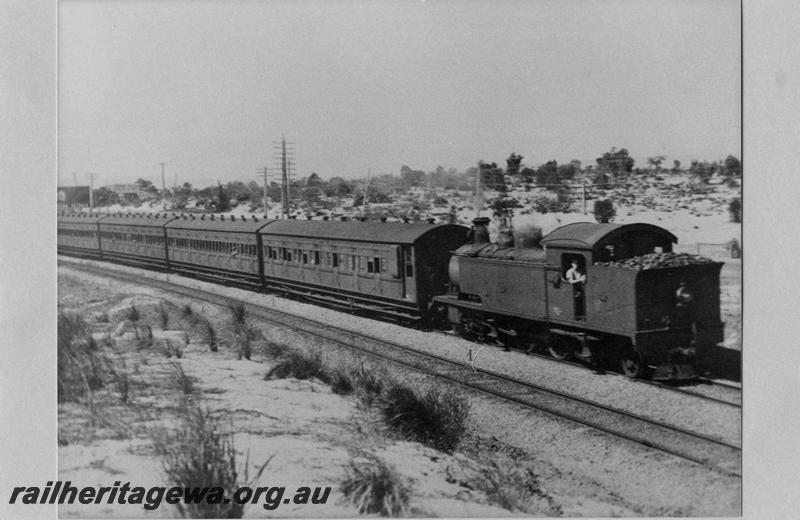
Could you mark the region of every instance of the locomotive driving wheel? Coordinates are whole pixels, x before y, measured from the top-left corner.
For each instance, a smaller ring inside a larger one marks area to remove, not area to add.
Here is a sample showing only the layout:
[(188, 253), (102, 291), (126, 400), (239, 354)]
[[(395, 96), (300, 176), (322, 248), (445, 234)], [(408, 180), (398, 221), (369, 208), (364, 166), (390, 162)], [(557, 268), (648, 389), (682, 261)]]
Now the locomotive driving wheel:
[(632, 350), (622, 355), (620, 362), (620, 366), (623, 373), (626, 377), (633, 378), (639, 378), (643, 377), (647, 366), (641, 353)]
[(566, 360), (571, 358), (575, 349), (575, 345), (570, 338), (558, 335), (554, 335), (548, 342), (547, 347), (550, 356), (558, 360)]

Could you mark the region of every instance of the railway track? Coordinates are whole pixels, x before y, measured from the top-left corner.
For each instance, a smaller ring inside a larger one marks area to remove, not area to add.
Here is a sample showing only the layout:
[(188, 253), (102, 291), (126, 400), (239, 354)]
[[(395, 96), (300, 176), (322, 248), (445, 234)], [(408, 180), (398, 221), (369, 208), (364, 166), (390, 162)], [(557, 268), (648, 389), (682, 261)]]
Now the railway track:
[[(742, 408), (742, 400), (741, 387), (707, 378), (699, 378), (697, 381), (702, 384), (717, 387), (724, 390), (717, 393), (725, 395), (710, 395), (706, 393), (694, 391), (685, 386), (680, 386), (642, 379), (629, 379), (635, 384), (642, 384), (658, 388), (664, 391), (680, 394), (734, 408)], [(586, 365), (579, 362), (567, 360), (559, 360), (547, 355), (533, 352), (527, 354), (550, 362), (565, 364), (587, 369)], [(620, 377), (624, 377), (623, 375), (612, 371), (605, 373)]]
[[(441, 378), (486, 394), (555, 416), (684, 459), (709, 467), (730, 475), (741, 476), (741, 447), (719, 438), (684, 429), (581, 397), (510, 377), (384, 339), (320, 322), (271, 308), (245, 303), (248, 313), (262, 320), (328, 341), (382, 360), (387, 360), (435, 377)], [(171, 293), (206, 301), (215, 305), (226, 305), (241, 301), (200, 289), (187, 287), (147, 277), (147, 284)], [(74, 269), (110, 277), (127, 282), (142, 283), (141, 276), (92, 265), (64, 262)]]

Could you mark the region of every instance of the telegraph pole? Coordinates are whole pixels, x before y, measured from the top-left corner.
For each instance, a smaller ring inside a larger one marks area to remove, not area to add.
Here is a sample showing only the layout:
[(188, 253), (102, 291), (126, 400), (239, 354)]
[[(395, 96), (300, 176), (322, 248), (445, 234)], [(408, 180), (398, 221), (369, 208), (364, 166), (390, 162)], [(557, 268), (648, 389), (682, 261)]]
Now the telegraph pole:
[(265, 165), (263, 168), (257, 171), (257, 173), (263, 173), (264, 192), (263, 194), (264, 216), (265, 219), (268, 218), (268, 212), (269, 208), (267, 200), (267, 194), (268, 188), (267, 179), (268, 169)]
[(273, 150), (276, 155), (275, 162), (281, 171), (282, 177), (282, 210), (283, 218), (289, 218), (289, 203), (290, 185), (291, 171), (294, 154), (294, 143), (288, 143), (282, 135), (281, 141), (273, 143)]
[(166, 199), (165, 178), (165, 174), (164, 169), (165, 163), (161, 162), (160, 165), (161, 165), (162, 187), (162, 207), (165, 211), (166, 209)]
[(361, 213), (362, 218), (365, 214), (365, 210), (367, 202), (369, 182), (370, 180), (371, 169), (368, 169), (368, 173), (364, 189), (362, 204)]
[(89, 199), (90, 211), (90, 215), (94, 214), (93, 213), (93, 181), (94, 183), (95, 174), (94, 173), (90, 173), (88, 174), (90, 181)]
[(476, 180), (475, 196), (476, 218), (480, 218), (480, 212), (481, 204), (480, 200), (481, 190), (481, 184), (480, 180), (481, 174), (481, 163), (479, 160), (478, 162)]

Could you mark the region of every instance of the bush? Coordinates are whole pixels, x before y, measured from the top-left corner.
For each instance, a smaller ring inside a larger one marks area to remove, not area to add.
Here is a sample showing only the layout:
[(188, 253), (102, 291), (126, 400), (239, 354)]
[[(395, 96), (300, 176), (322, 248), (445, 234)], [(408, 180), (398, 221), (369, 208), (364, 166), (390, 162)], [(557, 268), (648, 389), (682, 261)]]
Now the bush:
[(165, 302), (161, 301), (158, 307), (158, 316), (160, 325), (162, 329), (167, 329), (169, 322), (169, 307)]
[(598, 223), (608, 223), (612, 221), (616, 215), (616, 211), (613, 206), (613, 202), (609, 199), (605, 199), (601, 200), (596, 200), (594, 204), (593, 214)]
[(563, 512), (561, 507), (540, 487), (539, 478), (530, 468), (522, 467), (516, 462), (499, 463), (495, 460), (490, 460), (488, 465), (482, 468), (478, 479), (470, 484), (484, 492), (489, 503), (497, 505), (509, 511), (538, 512), (535, 507), (534, 501), (541, 501), (547, 506), (548, 516), (561, 516)]
[(391, 386), (391, 380), (388, 372), (384, 369), (373, 369), (367, 370), (363, 365), (357, 368), (350, 369), (348, 373), (350, 379), (359, 399), (364, 406), (369, 407), (378, 401), (387, 387)]
[(329, 382), (329, 375), (323, 365), (319, 355), (306, 353), (297, 351), (289, 351), (266, 375), (264, 380), (275, 379), (282, 379), (292, 377), (299, 379), (308, 379), (315, 377), (324, 382)]
[(731, 222), (738, 223), (742, 223), (742, 208), (741, 199), (737, 197), (731, 200), (728, 207)]
[(217, 332), (211, 321), (205, 318), (200, 318), (196, 321), (200, 328), (200, 332), (202, 341), (208, 344), (211, 352), (218, 352), (218, 343), (217, 345), (218, 337)]
[[(235, 446), (231, 434), (224, 431), (220, 420), (212, 416), (209, 411), (198, 408), (187, 408), (185, 414), (182, 426), (172, 434), (163, 434), (154, 439), (156, 453), (161, 457), (165, 473), (172, 485), (183, 488), (219, 487), (223, 490), (225, 497), (231, 497), (238, 488), (249, 485), (259, 477), (271, 459), (266, 461), (252, 481), (248, 481), (248, 468), (249, 460), (245, 462), (244, 481), (240, 482), (238, 478)], [(177, 502), (176, 506), (181, 516), (189, 518), (242, 518), (245, 505), (233, 503), (207, 503), (212, 501), (203, 500), (196, 503), (185, 503)]]
[(195, 391), (194, 384), (196, 380), (194, 377), (187, 375), (180, 364), (176, 362), (172, 362), (172, 366), (174, 371), (174, 381), (177, 387), (186, 395), (192, 395)]
[(104, 377), (108, 367), (105, 359), (101, 358), (98, 353), (99, 347), (90, 332), (89, 326), (80, 314), (71, 312), (60, 311), (57, 320), (57, 396), (58, 402), (77, 401), (83, 396), (92, 391), (104, 386)]
[(409, 487), (394, 470), (381, 460), (371, 458), (370, 460), (362, 462), (351, 461), (347, 471), (347, 475), (341, 486), (342, 493), (354, 504), (361, 515), (376, 514), (383, 516), (398, 517), (404, 515), (408, 508), (410, 493)]
[(140, 320), (140, 313), (136, 307), (132, 305), (127, 311), (124, 319), (125, 319), (135, 324)]
[(385, 391), (379, 404), (384, 421), (391, 429), (405, 438), (422, 443), (441, 451), (449, 453), (456, 448), (466, 430), (466, 423), (469, 413), (469, 404), (467, 400), (451, 391), (441, 391), (434, 388), (421, 395), (407, 387), (396, 385)]
[(534, 210), (537, 212), (542, 214), (564, 212), (568, 212), (571, 206), (568, 200), (566, 201), (560, 199), (564, 198), (558, 196), (554, 198), (547, 196), (540, 196), (532, 201)]

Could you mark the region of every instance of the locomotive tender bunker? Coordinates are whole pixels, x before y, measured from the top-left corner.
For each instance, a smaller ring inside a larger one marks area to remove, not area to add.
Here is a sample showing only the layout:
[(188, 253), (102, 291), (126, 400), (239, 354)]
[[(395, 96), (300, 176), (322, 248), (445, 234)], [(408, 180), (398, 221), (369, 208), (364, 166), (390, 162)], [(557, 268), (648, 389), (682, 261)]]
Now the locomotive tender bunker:
[[(670, 253), (677, 237), (660, 227), (648, 224), (610, 224), (576, 223), (558, 228), (542, 239), (543, 249), (505, 248), (486, 242), (464, 245), (451, 258), (450, 275), (454, 289), (450, 294), (434, 298), (440, 308), (444, 307), (454, 329), (467, 335), (519, 346), (544, 347), (556, 358), (574, 357), (588, 362), (603, 358), (616, 358), (626, 376), (643, 376), (652, 367), (654, 379), (679, 379), (695, 376), (695, 356), (709, 351), (724, 338), (719, 308), (719, 275), (722, 263)], [(564, 277), (574, 260), (586, 278), (585, 283), (570, 284)], [(476, 229), (486, 222), (476, 220)], [(657, 262), (666, 258), (674, 262)]]

